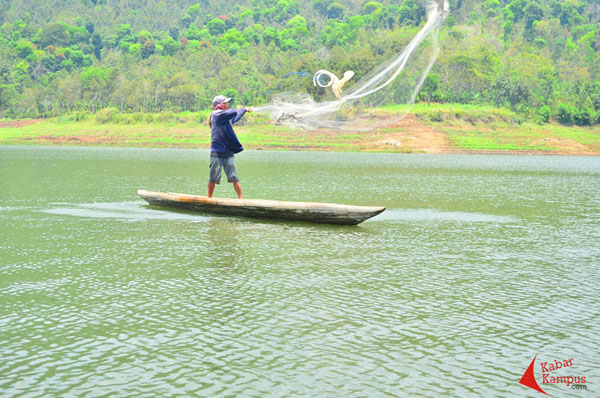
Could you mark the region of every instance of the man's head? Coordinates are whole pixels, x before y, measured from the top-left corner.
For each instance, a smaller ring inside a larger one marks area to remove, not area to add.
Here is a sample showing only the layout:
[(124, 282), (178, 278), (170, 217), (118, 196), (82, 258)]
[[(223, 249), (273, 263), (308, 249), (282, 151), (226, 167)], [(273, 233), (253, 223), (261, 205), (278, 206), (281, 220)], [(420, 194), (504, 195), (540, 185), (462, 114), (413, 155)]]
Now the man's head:
[(224, 104), (226, 107), (231, 100), (232, 99), (222, 95), (219, 95), (215, 96), (212, 102), (212, 104), (213, 108), (214, 108), (222, 104)]

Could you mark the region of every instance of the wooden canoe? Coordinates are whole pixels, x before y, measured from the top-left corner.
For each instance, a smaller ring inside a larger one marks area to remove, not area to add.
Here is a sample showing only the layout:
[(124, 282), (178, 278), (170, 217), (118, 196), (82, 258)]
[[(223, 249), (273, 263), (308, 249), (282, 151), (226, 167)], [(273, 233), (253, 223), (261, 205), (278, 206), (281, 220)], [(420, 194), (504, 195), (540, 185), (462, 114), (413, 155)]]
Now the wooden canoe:
[(386, 207), (371, 207), (324, 203), (296, 202), (269, 200), (247, 199), (214, 198), (185, 194), (157, 192), (142, 190), (138, 190), (138, 194), (151, 205), (215, 214), (250, 217), (256, 218), (301, 221), (317, 223), (356, 225), (384, 211)]

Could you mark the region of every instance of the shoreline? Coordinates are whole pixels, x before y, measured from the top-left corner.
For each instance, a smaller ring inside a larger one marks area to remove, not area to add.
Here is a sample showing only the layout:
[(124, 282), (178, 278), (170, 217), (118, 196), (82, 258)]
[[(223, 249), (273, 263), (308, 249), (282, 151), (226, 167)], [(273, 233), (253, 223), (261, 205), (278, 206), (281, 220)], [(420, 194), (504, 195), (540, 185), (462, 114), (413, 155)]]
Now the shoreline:
[[(496, 155), (500, 156), (505, 155), (516, 156), (520, 155), (535, 156), (557, 156), (600, 157), (600, 152), (583, 152), (551, 151), (499, 150), (453, 150), (432, 152), (420, 151), (353, 151), (339, 151), (328, 149), (304, 147), (283, 147), (279, 148), (275, 147), (264, 147), (244, 146), (244, 151), (302, 152), (345, 153), (363, 153), (386, 154), (417, 155)], [(89, 148), (104, 148), (141, 149), (145, 148), (152, 149), (180, 149), (209, 150), (209, 146), (189, 146), (155, 145), (113, 145), (93, 144), (83, 141), (72, 143), (45, 141), (43, 142), (13, 143), (8, 144), (0, 142), (0, 147), (8, 148), (11, 147), (47, 147), (68, 148), (72, 147)]]
[[(254, 114), (235, 126), (240, 140), (247, 150), (279, 150), (302, 151), (406, 153), (441, 154), (512, 154), (591, 156), (600, 156), (600, 126), (588, 127), (565, 126), (552, 123), (540, 124), (521, 120), (520, 116), (502, 109), (449, 105), (428, 106), (419, 104), (405, 118), (386, 127), (365, 132), (355, 132), (343, 130), (294, 130), (286, 126), (272, 124), (264, 115)], [(180, 148), (208, 148), (210, 144), (210, 131), (206, 125), (207, 112), (178, 114), (120, 115), (121, 119), (98, 122), (95, 115), (87, 115), (81, 120), (74, 121), (68, 116), (50, 119), (31, 119), (0, 121), (0, 145), (39, 145)], [(393, 117), (400, 111), (396, 108), (376, 108), (377, 117), (384, 119)]]

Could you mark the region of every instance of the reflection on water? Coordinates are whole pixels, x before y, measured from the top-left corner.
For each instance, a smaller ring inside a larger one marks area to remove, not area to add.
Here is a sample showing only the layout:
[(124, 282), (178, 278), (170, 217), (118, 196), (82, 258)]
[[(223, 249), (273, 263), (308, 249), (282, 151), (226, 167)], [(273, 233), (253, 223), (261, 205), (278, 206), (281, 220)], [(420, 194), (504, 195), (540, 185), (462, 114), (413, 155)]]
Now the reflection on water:
[[(263, 152), (241, 153), (237, 162), (247, 197), (387, 206), (388, 211), (356, 227), (318, 225), (211, 216), (152, 208), (135, 194), (138, 188), (203, 194), (208, 164), (204, 151), (0, 147), (0, 359), (0, 395), (5, 396), (467, 396), (526, 396), (530, 391), (517, 383), (536, 353), (539, 361), (574, 358), (573, 374), (587, 376), (591, 384), (600, 379), (597, 364), (600, 245), (600, 162), (598, 158), (518, 156), (429, 156)], [(543, 385), (550, 396), (581, 397), (587, 394), (558, 385)], [(222, 184), (217, 194), (233, 196), (232, 187)]]

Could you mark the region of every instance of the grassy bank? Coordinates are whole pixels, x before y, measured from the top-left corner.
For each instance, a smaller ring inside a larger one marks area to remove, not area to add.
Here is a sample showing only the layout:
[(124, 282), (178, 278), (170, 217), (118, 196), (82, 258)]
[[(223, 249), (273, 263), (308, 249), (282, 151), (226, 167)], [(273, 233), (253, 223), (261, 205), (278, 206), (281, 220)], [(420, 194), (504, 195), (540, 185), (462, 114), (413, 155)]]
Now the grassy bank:
[[(591, 128), (534, 123), (506, 109), (459, 105), (432, 105), (418, 104), (413, 107), (407, 117), (384, 128), (366, 132), (327, 130), (304, 131), (272, 124), (266, 116), (261, 114), (248, 114), (236, 129), (241, 140), (247, 149), (296, 149), (342, 151), (371, 151), (413, 153), (451, 153), (462, 152), (535, 153), (600, 154), (600, 126)], [(0, 146), (11, 144), (133, 146), (206, 148), (210, 145), (210, 132), (206, 122), (209, 111), (192, 113), (124, 114), (109, 109), (93, 114), (75, 114), (43, 120), (0, 121)], [(392, 106), (372, 110), (375, 117), (381, 120), (395, 119), (409, 109), (401, 106)]]

